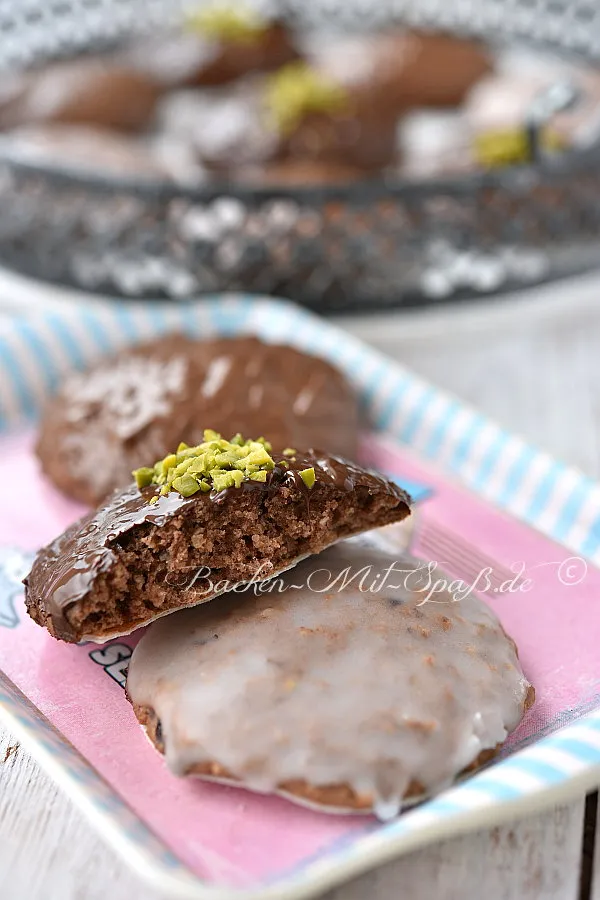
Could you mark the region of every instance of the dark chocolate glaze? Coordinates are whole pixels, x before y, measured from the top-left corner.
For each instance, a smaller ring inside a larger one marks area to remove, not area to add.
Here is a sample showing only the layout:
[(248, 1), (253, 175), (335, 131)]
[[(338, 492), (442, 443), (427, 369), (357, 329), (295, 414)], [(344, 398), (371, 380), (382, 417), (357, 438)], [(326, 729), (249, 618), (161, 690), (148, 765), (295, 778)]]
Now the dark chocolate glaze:
[(56, 397), (48, 404), (42, 422), (37, 449), (44, 471), (64, 493), (95, 506), (114, 489), (129, 483), (132, 469), (163, 456), (184, 440), (191, 444), (201, 443), (205, 427), (214, 429), (229, 438), (239, 431), (246, 437), (264, 436), (279, 448), (315, 446), (351, 459), (355, 457), (359, 425), (358, 402), (343, 375), (323, 360), (280, 345), (267, 345), (252, 337), (199, 342), (173, 334), (103, 361), (86, 373), (66, 379)]
[[(272, 493), (288, 491), (307, 502), (317, 493), (333, 488), (350, 493), (358, 488), (364, 488), (371, 494), (386, 494), (397, 499), (398, 519), (409, 512), (410, 498), (402, 489), (382, 476), (338, 457), (333, 457), (317, 450), (310, 450), (290, 458), (275, 450), (272, 454), (276, 464), (264, 483), (247, 481), (239, 488), (230, 488), (219, 492), (197, 493), (186, 499), (174, 491), (160, 497), (160, 487), (152, 486), (140, 490), (133, 484), (124, 490), (115, 492), (107, 502), (69, 527), (66, 531), (38, 553), (30, 573), (24, 581), (27, 607), (36, 610), (35, 618), (50, 618), (55, 635), (66, 640), (75, 640), (76, 636), (66, 614), (69, 608), (85, 597), (93, 588), (97, 576), (109, 570), (116, 560), (115, 545), (118, 540), (146, 523), (161, 528), (177, 514), (196, 503), (213, 504), (232, 503), (245, 492)], [(315, 485), (308, 489), (299, 473), (308, 468), (315, 468)], [(148, 502), (158, 495), (158, 502)]]
[(141, 491), (133, 484), (127, 489), (117, 493), (96, 510), (77, 521), (38, 554), (31, 571), (24, 580), (27, 602), (32, 595), (38, 597), (40, 603), (52, 618), (56, 635), (69, 639), (73, 633), (64, 612), (88, 593), (97, 575), (108, 570), (116, 560), (112, 545), (121, 537), (143, 522), (161, 526), (174, 514), (191, 501), (174, 492), (159, 497), (158, 502), (151, 504), (147, 502), (158, 493), (158, 488), (147, 488)]
[(321, 49), (313, 48), (311, 62), (318, 72), (338, 83), (347, 93), (347, 108), (323, 113), (310, 113), (303, 116), (291, 133), (282, 137), (275, 164), (258, 165), (265, 173), (265, 180), (293, 178), (302, 184), (302, 168), (306, 166), (304, 183), (344, 181), (379, 171), (397, 160), (397, 116), (416, 106), (454, 106), (460, 102), (470, 87), (491, 68), (489, 58), (477, 45), (452, 37), (420, 34), (397, 29), (383, 34), (322, 41)]
[[(237, 490), (248, 491), (259, 491), (265, 493), (274, 493), (284, 486), (292, 487), (309, 500), (318, 482), (319, 487), (326, 485), (350, 492), (358, 486), (363, 486), (373, 490), (377, 484), (377, 489), (393, 494), (400, 490), (396, 485), (377, 473), (358, 466), (345, 459), (328, 455), (320, 450), (313, 449), (303, 453), (296, 453), (292, 456), (285, 456), (275, 450), (272, 455), (276, 463), (274, 469), (268, 473), (265, 483), (249, 480), (242, 482), (240, 490), (233, 487), (217, 492), (213, 491), (208, 496), (213, 502), (221, 503), (230, 498), (235, 498)], [(306, 485), (300, 473), (308, 468), (315, 468), (315, 484), (311, 489)]]
[(401, 114), (412, 108), (456, 106), (461, 102), (472, 86), (492, 69), (492, 58), (482, 45), (449, 35), (413, 31), (401, 28), (359, 35), (338, 36), (334, 42), (321, 37), (309, 45), (308, 53), (311, 64), (347, 88), (361, 110), (366, 108), (377, 109), (380, 113), (386, 110)]

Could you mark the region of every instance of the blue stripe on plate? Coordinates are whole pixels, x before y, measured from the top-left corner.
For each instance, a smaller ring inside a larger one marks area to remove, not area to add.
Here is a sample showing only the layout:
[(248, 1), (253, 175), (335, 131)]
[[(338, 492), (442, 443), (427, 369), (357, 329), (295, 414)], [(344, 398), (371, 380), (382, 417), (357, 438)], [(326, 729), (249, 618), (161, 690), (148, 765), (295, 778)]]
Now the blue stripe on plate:
[(558, 766), (553, 765), (538, 758), (527, 756), (518, 759), (518, 765), (515, 763), (515, 770), (535, 777), (546, 784), (550, 785), (565, 780), (565, 772)]
[(380, 386), (382, 380), (385, 376), (385, 372), (389, 368), (389, 364), (386, 364), (385, 360), (379, 360), (371, 373), (365, 378), (361, 379), (362, 387), (362, 399), (365, 406), (369, 406)]
[(232, 298), (221, 304), (213, 302), (210, 306), (210, 320), (214, 330), (217, 334), (232, 335), (242, 331), (250, 311), (250, 307), (244, 298)]
[[(375, 426), (382, 431), (388, 430), (391, 420), (398, 412), (401, 408), (403, 399), (406, 392), (411, 385), (411, 379), (405, 376), (400, 376), (396, 373), (390, 372), (386, 378), (387, 384), (383, 381), (380, 385), (380, 393), (387, 392), (387, 398), (381, 407), (375, 415)], [(373, 403), (375, 406), (377, 399), (377, 392), (375, 391), (373, 395)]]
[(504, 485), (498, 496), (498, 502), (508, 507), (515, 498), (534, 462), (538, 454), (527, 446), (523, 446), (514, 462), (507, 472)]
[[(12, 346), (6, 339), (0, 336), (0, 365), (4, 369), (5, 375), (3, 379), (4, 385), (8, 386), (17, 406), (21, 408), (24, 415), (28, 417), (32, 415), (36, 408), (35, 398), (21, 363)], [(3, 412), (0, 418), (8, 422), (7, 412)]]
[(560, 464), (552, 463), (535, 490), (525, 514), (529, 521), (534, 522), (538, 519), (543, 512), (552, 496), (557, 482), (559, 478), (567, 469)]
[(597, 517), (592, 523), (588, 530), (588, 532), (581, 545), (580, 551), (584, 556), (595, 557), (600, 549), (600, 517)]
[(500, 432), (495, 440), (490, 445), (487, 451), (481, 461), (477, 472), (472, 480), (471, 485), (475, 490), (482, 490), (495, 472), (498, 464), (509, 442), (509, 437), (507, 434)]
[(568, 733), (564, 735), (557, 734), (553, 737), (555, 745), (578, 759), (595, 764), (600, 764), (600, 748), (591, 744), (586, 742), (583, 738), (569, 736)]
[(111, 341), (109, 333), (99, 314), (84, 308), (78, 311), (78, 313), (81, 324), (86, 328), (87, 332), (102, 353), (108, 355), (115, 349), (114, 343)]
[(59, 314), (51, 313), (45, 320), (49, 328), (58, 340), (64, 352), (66, 358), (71, 366), (80, 369), (84, 368), (87, 360), (86, 359), (85, 351), (71, 331), (68, 324), (68, 318)]
[(448, 432), (455, 421), (463, 405), (458, 400), (452, 400), (446, 407), (440, 415), (422, 451), (427, 458), (435, 458), (443, 448), (444, 442)]
[(47, 391), (51, 391), (55, 388), (58, 377), (58, 370), (55, 362), (44, 339), (40, 336), (39, 331), (30, 320), (25, 320), (20, 323), (18, 332), (24, 346), (24, 352), (32, 354), (41, 375)]
[(554, 529), (554, 534), (557, 540), (564, 540), (568, 533), (575, 523), (582, 506), (588, 494), (588, 485), (583, 478), (574, 488), (568, 496), (564, 503), (560, 512), (557, 517)]
[[(494, 780), (493, 770), (488, 775), (486, 771), (478, 777), (476, 784), (472, 788), (478, 792), (484, 792), (489, 795), (490, 802), (507, 801), (517, 798), (523, 794), (523, 788), (517, 783), (518, 771), (515, 772), (516, 777), (515, 782)], [(464, 808), (463, 804), (458, 802), (458, 797), (456, 807)]]
[(430, 406), (434, 401), (438, 392), (434, 387), (426, 386), (423, 390), (419, 392), (417, 400), (407, 414), (404, 420), (395, 430), (395, 435), (404, 443), (411, 444), (417, 431), (424, 419)]
[(478, 414), (474, 414), (470, 422), (455, 447), (449, 461), (450, 468), (459, 471), (467, 460), (479, 437), (485, 426), (486, 422), (484, 418)]
[(113, 332), (119, 339), (120, 344), (124, 343), (123, 336), (131, 343), (138, 343), (140, 336), (135, 320), (128, 306), (124, 305), (117, 305), (114, 310), (115, 319)]
[(160, 303), (150, 303), (146, 308), (148, 319), (151, 325), (154, 336), (159, 336), (168, 331), (168, 324), (164, 309)]

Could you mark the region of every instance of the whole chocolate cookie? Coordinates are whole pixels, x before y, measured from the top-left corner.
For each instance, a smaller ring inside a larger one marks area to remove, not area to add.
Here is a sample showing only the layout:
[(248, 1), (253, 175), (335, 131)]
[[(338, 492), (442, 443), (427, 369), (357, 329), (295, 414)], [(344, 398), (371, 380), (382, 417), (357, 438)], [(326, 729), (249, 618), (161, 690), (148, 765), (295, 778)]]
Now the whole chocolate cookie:
[(84, 372), (69, 376), (44, 411), (36, 450), (45, 474), (67, 495), (94, 506), (115, 488), (130, 482), (132, 470), (149, 459), (161, 457), (181, 440), (199, 444), (207, 424), (229, 437), (238, 432), (265, 436), (274, 446), (315, 447), (352, 459), (356, 453), (358, 430), (358, 402), (344, 376), (328, 363), (286, 346), (264, 344), (253, 336), (200, 342), (176, 334), (122, 352)]
[(213, 432), (205, 432), (205, 442), (193, 448), (183, 445), (153, 466), (136, 471), (137, 483), (116, 494), (104, 505), (75, 524), (39, 553), (25, 582), (28, 614), (54, 636), (65, 641), (104, 640), (130, 631), (171, 611), (203, 602), (243, 582), (267, 579), (341, 538), (403, 519), (410, 512), (408, 495), (387, 479), (334, 457), (310, 451), (300, 454), (288, 448), (270, 454), (270, 444), (235, 439), (229, 443)]
[(446, 787), (460, 774), (491, 758), (518, 724), (535, 695), (520, 667), (515, 645), (487, 605), (471, 593), (458, 600), (441, 592), (427, 602), (427, 577), (417, 561), (390, 556), (366, 535), (336, 544), (275, 580), (272, 590), (225, 595), (216, 603), (178, 613), (151, 626), (133, 652), (126, 689), (139, 719), (175, 774), (222, 780), (265, 793), (277, 792), (297, 801), (335, 811), (373, 811), (383, 819), (397, 814), (404, 804)]
[(333, 42), (323, 35), (313, 41), (309, 49), (309, 58), (312, 64), (325, 74), (375, 106), (385, 106), (401, 114), (412, 108), (457, 106), (464, 98), (472, 86), (492, 69), (492, 57), (484, 47), (472, 42), (447, 35), (400, 29), (392, 29), (382, 33), (339, 38)]
[(379, 95), (361, 85), (346, 84), (317, 67), (298, 61), (289, 64), (267, 79), (264, 98), (265, 118), (279, 134), (278, 157), (348, 166), (367, 171), (380, 169), (392, 162), (396, 153), (397, 113), (379, 100)]
[(138, 131), (147, 126), (152, 118), (160, 90), (150, 78), (130, 67), (103, 58), (83, 58), (58, 63), (24, 75), (18, 87), (5, 102), (0, 104), (0, 127), (10, 128), (47, 122), (91, 125), (127, 131)]

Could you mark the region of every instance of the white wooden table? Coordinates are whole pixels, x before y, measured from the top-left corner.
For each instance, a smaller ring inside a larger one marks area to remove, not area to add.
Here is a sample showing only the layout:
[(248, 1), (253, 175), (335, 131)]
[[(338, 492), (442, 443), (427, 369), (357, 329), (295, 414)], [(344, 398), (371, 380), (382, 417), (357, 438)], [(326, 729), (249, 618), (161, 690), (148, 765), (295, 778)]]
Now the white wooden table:
[[(589, 277), (505, 300), (402, 315), (341, 320), (344, 327), (480, 408), (499, 422), (595, 477), (600, 477), (600, 277)], [(595, 834), (597, 794), (521, 821), (426, 848), (364, 876), (328, 895), (326, 900), (482, 900), (600, 900), (600, 839)], [(0, 900), (127, 900), (136, 895), (148, 900), (159, 900), (159, 896), (140, 883), (101, 842), (78, 811), (67, 801), (10, 735), (0, 730)], [(0, 310), (22, 303), (19, 281), (0, 274)], [(45, 291), (50, 301), (58, 300), (58, 292)], [(26, 308), (35, 310), (35, 300), (27, 299)]]

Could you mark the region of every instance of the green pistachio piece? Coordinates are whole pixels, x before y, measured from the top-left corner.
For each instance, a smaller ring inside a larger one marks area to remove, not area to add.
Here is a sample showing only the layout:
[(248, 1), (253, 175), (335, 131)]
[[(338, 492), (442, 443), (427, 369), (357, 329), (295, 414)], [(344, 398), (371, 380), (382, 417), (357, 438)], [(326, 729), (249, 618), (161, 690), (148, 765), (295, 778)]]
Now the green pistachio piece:
[(230, 469), (236, 465), (240, 460), (239, 454), (236, 449), (222, 452), (217, 454), (215, 458), (215, 464), (217, 467)]
[(192, 459), (196, 456), (198, 451), (196, 447), (189, 447), (185, 449), (177, 452), (176, 456), (178, 464), (183, 461), (187, 459)]
[(295, 449), (291, 448), (287, 448), (283, 450), (283, 455), (289, 457), (294, 457), (297, 452)]
[[(190, 474), (199, 474), (204, 475), (210, 470), (207, 466), (207, 461), (206, 456), (197, 456), (189, 460), (189, 467), (186, 471)], [(212, 469), (212, 463), (210, 467)]]
[[(206, 450), (203, 455), (204, 457), (204, 470), (207, 474), (211, 469), (216, 467), (216, 453)], [(200, 455), (202, 452), (200, 450)]]
[(315, 471), (313, 467), (311, 467), (300, 471), (299, 474), (307, 488), (311, 489), (314, 485), (316, 480)]
[(222, 491), (234, 486), (234, 481), (231, 472), (225, 471), (218, 472), (214, 469), (211, 474), (214, 489), (217, 491)]
[(331, 114), (347, 110), (350, 102), (348, 94), (344, 87), (306, 63), (301, 61), (295, 61), (283, 66), (273, 75), (269, 77), (266, 89), (266, 105), (268, 114), (272, 124), (282, 134), (290, 134), (305, 117), (312, 113)]
[(272, 459), (264, 447), (250, 453), (247, 458), (248, 465), (268, 466), (266, 467), (272, 468), (274, 464)]
[(263, 470), (254, 472), (250, 476), (250, 480), (258, 482), (266, 482), (267, 476), (267, 472)]
[(151, 484), (154, 476), (154, 469), (147, 467), (142, 467), (133, 471), (132, 473), (137, 485), (140, 489)]
[(171, 486), (176, 491), (184, 497), (188, 497), (194, 494), (200, 490), (200, 487), (196, 479), (192, 476), (188, 474), (185, 474), (174, 479)]
[(269, 471), (276, 465), (270, 454), (271, 445), (263, 438), (256, 440), (244, 440), (241, 435), (235, 435), (232, 441), (225, 440), (215, 431), (208, 429), (204, 433), (204, 441), (199, 445), (192, 447), (180, 442), (176, 453), (171, 453), (155, 463), (153, 467), (144, 467), (133, 473), (140, 487), (152, 484), (161, 485), (160, 495), (165, 495), (171, 490), (179, 492), (182, 496), (191, 496), (198, 492), (220, 491), (230, 488), (238, 488), (249, 479), (265, 483)]
[(162, 461), (162, 474), (167, 474), (169, 469), (176, 466), (177, 462), (176, 454), (173, 453), (166, 456)]
[(225, 2), (211, 4), (192, 12), (188, 17), (187, 22), (188, 29), (214, 41), (235, 42), (252, 42), (258, 40), (266, 31), (268, 24), (257, 13), (254, 9), (239, 0)]
[(238, 470), (232, 470), (230, 474), (233, 480), (233, 485), (235, 488), (239, 488), (244, 480), (245, 476), (243, 472)]
[[(193, 458), (189, 458), (183, 460), (176, 465), (173, 470), (169, 470), (168, 480), (172, 481), (174, 477), (178, 477), (183, 475), (190, 470), (194, 462)], [(173, 472), (173, 475), (170, 473)]]
[[(485, 131), (475, 136), (473, 144), (474, 154), (481, 165), (491, 168), (530, 162), (530, 143), (525, 127), (510, 129)], [(540, 137), (541, 148), (546, 151), (553, 152), (560, 151), (565, 149), (564, 141), (559, 134), (546, 128), (542, 130)]]

